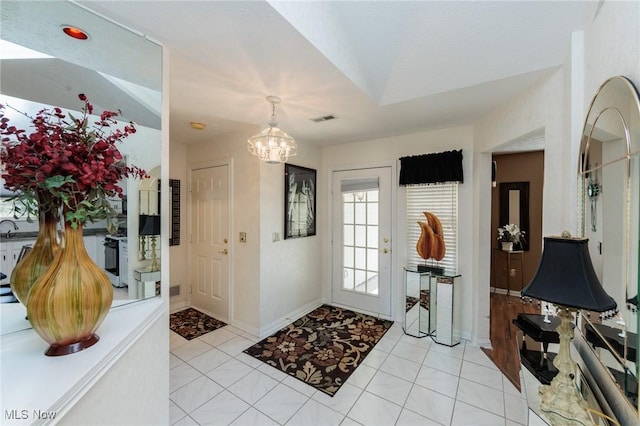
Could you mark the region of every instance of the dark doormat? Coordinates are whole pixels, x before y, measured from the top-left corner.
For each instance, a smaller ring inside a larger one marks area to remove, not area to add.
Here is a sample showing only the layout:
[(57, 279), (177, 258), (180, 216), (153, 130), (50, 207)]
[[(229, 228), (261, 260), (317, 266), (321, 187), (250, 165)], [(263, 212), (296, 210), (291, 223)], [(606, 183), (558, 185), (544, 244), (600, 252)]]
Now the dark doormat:
[(170, 315), (170, 329), (188, 340), (191, 340), (205, 334), (227, 325), (227, 324), (211, 317), (193, 308), (187, 308), (187, 309), (174, 313)]
[(383, 320), (367, 315), (327, 305), (323, 305), (272, 335), (245, 350), (245, 353), (274, 367), (304, 382), (329, 395), (333, 396), (362, 362), (366, 356), (392, 325), (393, 321)]

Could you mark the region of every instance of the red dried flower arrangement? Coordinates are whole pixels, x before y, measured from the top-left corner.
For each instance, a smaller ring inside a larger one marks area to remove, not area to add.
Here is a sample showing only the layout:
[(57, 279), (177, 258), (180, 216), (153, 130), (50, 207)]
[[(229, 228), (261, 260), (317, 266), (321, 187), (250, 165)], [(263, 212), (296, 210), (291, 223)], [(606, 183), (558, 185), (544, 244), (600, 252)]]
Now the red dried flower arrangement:
[[(3, 140), (0, 155), (4, 170), (2, 174), (6, 188), (17, 193), (12, 198), (16, 212), (30, 216), (40, 208), (54, 208), (62, 204), (65, 214), (64, 219), (75, 227), (86, 222), (107, 219), (107, 228), (113, 228), (112, 219), (116, 214), (109, 202), (109, 198), (123, 195), (119, 182), (126, 177), (146, 178), (146, 172), (138, 167), (124, 165), (123, 157), (116, 144), (137, 131), (132, 121), (122, 129), (116, 128), (120, 111), (103, 111), (96, 122), (90, 123), (93, 107), (84, 94), (80, 94), (79, 98), (84, 104), (81, 117), (76, 118), (71, 113), (65, 114), (59, 107), (41, 109), (34, 118), (8, 105), (0, 105), (0, 134)], [(34, 131), (30, 134), (9, 124), (9, 120), (3, 111), (7, 106), (31, 119)]]

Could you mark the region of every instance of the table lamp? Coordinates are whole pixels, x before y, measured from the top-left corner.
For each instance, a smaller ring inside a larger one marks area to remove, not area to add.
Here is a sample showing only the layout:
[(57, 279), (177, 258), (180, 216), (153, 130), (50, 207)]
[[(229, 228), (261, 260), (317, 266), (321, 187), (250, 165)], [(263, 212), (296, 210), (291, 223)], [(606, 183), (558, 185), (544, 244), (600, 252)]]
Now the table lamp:
[(152, 263), (150, 267), (150, 271), (159, 271), (159, 266), (157, 262), (156, 245), (156, 239), (157, 235), (160, 235), (160, 215), (139, 215), (139, 236), (151, 236)]
[(575, 381), (576, 373), (576, 364), (571, 357), (570, 343), (575, 333), (571, 325), (573, 313), (580, 309), (598, 312), (615, 311), (617, 306), (615, 300), (607, 294), (601, 285), (592, 264), (588, 249), (588, 238), (572, 238), (566, 232), (560, 237), (545, 237), (543, 251), (539, 266), (533, 279), (522, 291), (522, 296), (549, 302), (556, 305), (561, 322), (557, 329), (560, 342), (559, 351), (552, 364), (558, 369), (558, 373), (551, 383), (540, 387), (540, 409), (548, 415), (553, 424), (564, 424), (569, 420), (588, 425), (595, 424), (588, 412), (586, 402), (577, 389)]

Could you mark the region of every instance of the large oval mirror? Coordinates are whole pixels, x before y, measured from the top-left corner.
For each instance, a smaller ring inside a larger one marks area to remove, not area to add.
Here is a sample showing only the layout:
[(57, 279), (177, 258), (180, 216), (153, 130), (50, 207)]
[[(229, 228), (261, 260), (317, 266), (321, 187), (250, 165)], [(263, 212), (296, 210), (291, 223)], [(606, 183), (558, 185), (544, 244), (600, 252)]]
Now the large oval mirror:
[[(1, 2), (0, 7), (0, 102), (32, 115), (42, 108), (56, 106), (75, 114), (82, 106), (77, 94), (83, 93), (88, 97), (97, 113), (107, 110), (121, 110), (121, 120), (136, 122), (137, 132), (118, 147), (128, 163), (150, 171), (161, 165), (161, 149), (162, 47), (71, 2)], [(90, 255), (110, 276), (114, 290), (114, 306), (158, 295), (154, 285), (152, 292), (143, 277), (150, 276), (159, 281), (160, 270), (146, 276), (152, 260), (137, 257), (139, 234), (139, 218), (138, 205), (140, 180), (128, 179), (122, 185), (127, 197), (113, 201), (118, 213), (119, 230), (116, 235), (108, 235), (104, 222), (85, 225), (85, 245)], [(9, 203), (0, 202), (1, 272), (8, 276), (17, 261), (22, 247), (34, 242), (38, 223), (29, 223), (23, 218), (14, 219)], [(30, 327), (20, 303), (0, 303), (1, 333), (7, 333)], [(16, 127), (31, 130), (31, 122), (8, 107), (5, 114)], [(79, 40), (67, 36), (61, 29), (70, 25), (80, 28), (88, 34), (88, 40)], [(4, 201), (11, 194), (1, 193)], [(1, 283), (7, 285), (9, 278), (5, 278)]]
[(594, 267), (603, 287), (616, 301), (620, 311), (617, 317), (601, 319), (598, 315), (583, 313), (581, 329), (586, 339), (625, 395), (627, 401), (637, 410), (638, 404), (638, 333), (637, 297), (639, 286), (638, 275), (640, 235), (639, 231), (640, 215), (640, 177), (638, 167), (640, 152), (640, 102), (636, 88), (629, 80), (623, 77), (613, 77), (605, 82), (598, 90), (592, 102), (584, 124), (579, 161), (579, 200), (581, 204), (579, 219), (579, 231), (589, 239), (589, 249)]

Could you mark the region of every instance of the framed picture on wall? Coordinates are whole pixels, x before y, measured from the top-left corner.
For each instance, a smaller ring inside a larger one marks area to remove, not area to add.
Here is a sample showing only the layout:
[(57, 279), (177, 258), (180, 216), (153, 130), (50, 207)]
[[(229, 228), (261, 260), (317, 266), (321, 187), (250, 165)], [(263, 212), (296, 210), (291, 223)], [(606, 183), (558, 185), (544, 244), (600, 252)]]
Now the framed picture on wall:
[(285, 177), (284, 181), (285, 199), (285, 228), (284, 239), (312, 236), (316, 234), (316, 170), (290, 164), (285, 164)]

